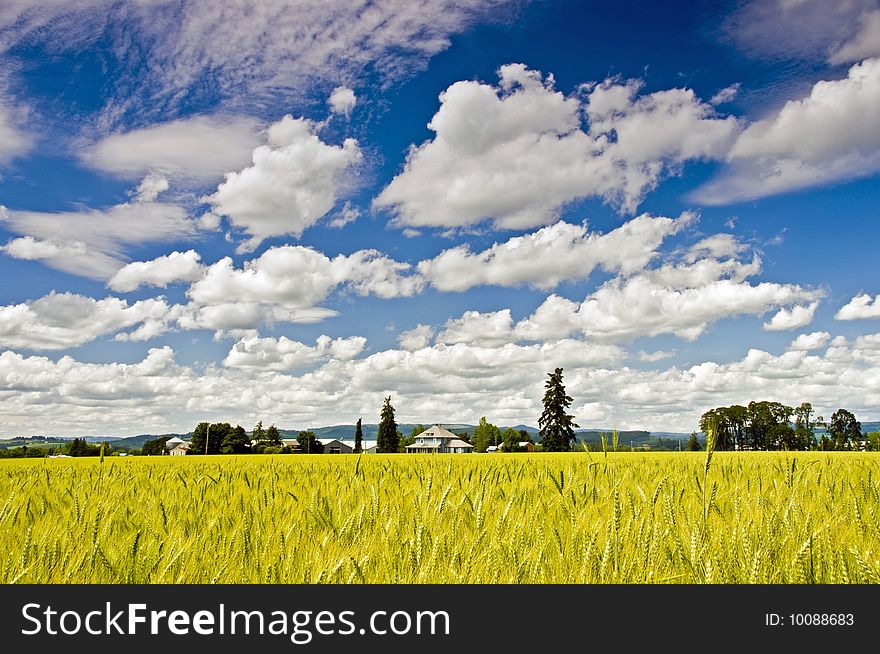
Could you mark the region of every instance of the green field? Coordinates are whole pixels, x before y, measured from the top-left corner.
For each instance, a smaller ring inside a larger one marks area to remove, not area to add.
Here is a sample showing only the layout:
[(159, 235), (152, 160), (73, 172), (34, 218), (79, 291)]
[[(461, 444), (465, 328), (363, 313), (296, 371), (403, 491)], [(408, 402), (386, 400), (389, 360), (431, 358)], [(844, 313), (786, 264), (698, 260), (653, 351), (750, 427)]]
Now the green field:
[(258, 583), (605, 583), (880, 583), (880, 455), (860, 453), (716, 453), (703, 488), (705, 453), (448, 455), (288, 456), (214, 456), (0, 461), (0, 576), (3, 583)]

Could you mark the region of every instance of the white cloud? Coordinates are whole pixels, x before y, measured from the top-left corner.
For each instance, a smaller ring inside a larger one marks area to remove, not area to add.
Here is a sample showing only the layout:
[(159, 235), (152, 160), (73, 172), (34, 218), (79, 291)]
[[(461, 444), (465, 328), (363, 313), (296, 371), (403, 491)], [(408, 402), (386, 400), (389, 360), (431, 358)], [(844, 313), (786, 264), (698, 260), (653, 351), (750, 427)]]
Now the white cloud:
[(6, 164), (16, 157), (24, 154), (30, 150), (33, 144), (33, 137), (22, 127), (23, 119), (23, 111), (12, 107), (0, 97), (0, 164)]
[(880, 10), (865, 11), (858, 19), (859, 28), (853, 37), (832, 52), (829, 58), (831, 64), (840, 64), (856, 62), (871, 57), (880, 57)]
[(126, 246), (191, 238), (196, 232), (195, 226), (180, 206), (154, 202), (134, 202), (112, 206), (106, 209), (85, 209), (81, 211), (49, 212), (10, 210), (0, 206), (0, 223), (7, 229), (32, 240), (16, 239), (4, 247), (5, 254), (21, 258), (40, 259), (50, 266), (73, 274), (102, 280), (107, 279), (126, 264)]
[[(374, 207), (392, 210), (395, 223), (402, 227), (461, 227), (492, 219), (498, 228), (520, 229), (551, 223), (565, 204), (581, 197), (595, 196), (633, 213), (647, 191), (654, 187), (662, 175), (675, 171), (688, 159), (721, 157), (739, 128), (735, 118), (721, 118), (688, 89), (676, 89), (639, 96), (640, 82), (608, 80), (590, 90), (584, 106), (575, 94), (567, 97), (555, 89), (552, 74), (546, 77), (519, 64), (501, 66), (497, 87), (473, 81), (456, 82), (440, 95), (441, 106), (427, 127), (436, 133), (433, 139), (410, 149), (403, 171), (374, 199)], [(582, 127), (582, 112), (589, 118), (589, 129)]]
[(671, 333), (687, 340), (695, 340), (716, 320), (741, 315), (762, 315), (772, 309), (788, 307), (806, 301), (814, 301), (823, 296), (824, 291), (805, 289), (796, 285), (765, 282), (751, 284), (746, 280), (760, 271), (760, 260), (756, 258), (748, 263), (733, 259), (723, 260), (708, 259), (688, 264), (668, 264), (626, 277), (618, 277), (606, 282), (579, 304), (552, 294), (533, 314), (516, 325), (515, 331), (523, 339), (561, 338), (580, 332), (595, 340), (612, 342), (631, 340), (640, 336), (654, 336)]
[(328, 99), (328, 103), (332, 113), (342, 115), (347, 118), (356, 105), (357, 101), (356, 95), (352, 89), (342, 86), (338, 86), (333, 91)]
[(134, 195), (135, 201), (142, 202), (152, 202), (156, 200), (159, 194), (168, 190), (170, 186), (167, 178), (155, 173), (151, 173), (142, 179)]
[(840, 2), (825, 2), (821, 0), (753, 0), (741, 4), (727, 20), (723, 30), (756, 58), (793, 60), (800, 59), (821, 63), (831, 56), (833, 63), (844, 63), (834, 56), (841, 46), (856, 39), (866, 14), (877, 9), (876, 0), (847, 0)]
[(482, 252), (474, 253), (465, 245), (445, 250), (435, 258), (418, 263), (418, 270), (434, 287), (442, 291), (462, 291), (481, 285), (513, 286), (527, 284), (543, 289), (553, 288), (563, 281), (587, 278), (597, 266), (611, 272), (631, 273), (644, 267), (656, 256), (657, 250), (666, 237), (679, 231), (693, 220), (693, 216), (687, 213), (676, 219), (654, 217), (644, 214), (607, 233), (589, 232), (586, 225), (577, 225), (561, 222), (543, 228), (533, 233), (511, 238)]
[(116, 292), (128, 292), (133, 291), (143, 285), (147, 285), (165, 288), (171, 283), (179, 281), (196, 281), (202, 277), (204, 268), (200, 262), (200, 255), (192, 249), (185, 252), (174, 251), (168, 255), (161, 256), (150, 261), (129, 263), (115, 273), (113, 277), (108, 281), (107, 286)]
[[(138, 83), (121, 85), (104, 111), (107, 122), (129, 115), (148, 118), (172, 115), (182, 107), (218, 102), (229, 109), (270, 113), (282, 101), (289, 102), (368, 75), (384, 85), (405, 77), (424, 67), (430, 57), (448, 48), (451, 36), (497, 12), (503, 18), (510, 17), (509, 0), (439, 0), (431, 3), (394, 0), (366, 3), (341, 0), (263, 0), (256, 10), (251, 0), (91, 0), (73, 3), (56, 0), (9, 0), (0, 7), (0, 50), (22, 43), (50, 44), (51, 48), (81, 51), (102, 36), (122, 58), (122, 64), (138, 65)], [(125, 25), (124, 31), (108, 28), (107, 16), (112, 13), (114, 25)]]
[(272, 324), (280, 322), (317, 322), (337, 313), (318, 306), (334, 289), (350, 290), (359, 295), (386, 298), (412, 296), (423, 288), (423, 280), (417, 276), (408, 274), (411, 265), (394, 261), (374, 250), (361, 250), (348, 255), (339, 255), (331, 259), (324, 254), (303, 246), (283, 246), (269, 249), (257, 258), (246, 262), (241, 269), (235, 268), (231, 259), (226, 257), (206, 268), (201, 277), (191, 285), (187, 292), (191, 302), (187, 312), (179, 322), (184, 329), (206, 328), (220, 330), (253, 329), (261, 323)]
[(214, 116), (198, 116), (166, 122), (142, 128), (112, 134), (85, 148), (81, 153), (83, 160), (94, 168), (127, 178), (156, 175), (192, 183), (206, 183), (221, 179), (226, 172), (246, 166), (253, 150), (260, 142), (260, 125), (254, 120), (242, 117), (218, 115)]
[(853, 297), (853, 298), (834, 315), (835, 319), (840, 320), (851, 320), (875, 318), (880, 318), (880, 295), (873, 297), (866, 293), (861, 293)]
[(822, 331), (818, 331), (810, 333), (801, 334), (792, 341), (787, 350), (802, 351), (808, 351), (820, 349), (829, 343), (831, 336), (828, 332)]
[(639, 361), (651, 363), (674, 357), (677, 353), (674, 351), (655, 351), (653, 352), (639, 351), (634, 358)]
[(432, 343), (434, 336), (434, 331), (431, 326), (423, 324), (419, 324), (412, 329), (400, 333), (398, 337), (398, 343), (403, 350), (412, 351), (418, 350), (427, 347)]
[(346, 361), (353, 359), (362, 351), (366, 343), (366, 339), (360, 336), (333, 339), (323, 334), (317, 339), (314, 347), (284, 337), (276, 338), (266, 338), (254, 337), (241, 339), (233, 345), (222, 365), (231, 368), (251, 368), (260, 370), (283, 371), (309, 367), (323, 360), (332, 359)]
[(358, 219), (361, 215), (361, 210), (357, 207), (353, 206), (349, 201), (346, 201), (342, 208), (335, 214), (327, 224), (329, 227), (336, 228), (341, 228), (350, 223)]
[(790, 190), (870, 175), (880, 170), (880, 130), (875, 128), (880, 122), (880, 59), (870, 59), (851, 67), (845, 79), (816, 82), (808, 97), (787, 102), (778, 112), (765, 119), (753, 123), (740, 135), (728, 154), (728, 167), (715, 178), (692, 194), (694, 200), (707, 204), (721, 204), (757, 198)]
[(505, 345), (512, 340), (513, 332), (513, 322), (509, 308), (495, 312), (483, 313), (476, 311), (467, 311), (460, 318), (447, 320), (443, 331), (436, 336), (436, 343), (452, 344), (461, 343), (486, 347), (496, 347)]
[(782, 308), (772, 317), (770, 321), (764, 323), (763, 328), (768, 331), (782, 331), (796, 329), (803, 327), (811, 323), (819, 303), (814, 302), (806, 306), (800, 305), (794, 306), (790, 308)]
[(39, 299), (19, 304), (0, 307), (0, 346), (10, 348), (40, 350), (59, 350), (78, 346), (91, 341), (102, 335), (117, 332), (141, 324), (141, 331), (128, 335), (129, 340), (145, 340), (165, 330), (158, 327), (167, 324), (170, 308), (164, 299), (150, 299), (136, 302), (130, 306), (125, 300), (110, 297), (100, 300), (75, 294), (54, 292)]
[(703, 239), (691, 247), (685, 259), (689, 263), (693, 263), (705, 257), (714, 258), (728, 258), (737, 256), (746, 249), (744, 245), (738, 242), (735, 237), (729, 234), (716, 234)]
[(740, 89), (740, 83), (735, 83), (718, 91), (710, 100), (710, 104), (714, 106), (731, 102), (737, 95)]
[(252, 238), (239, 248), (250, 252), (265, 239), (273, 236), (292, 235), (298, 238), (304, 230), (313, 225), (333, 208), (345, 173), (361, 161), (361, 154), (355, 139), (346, 139), (341, 147), (325, 143), (317, 136), (317, 124), (305, 119), (288, 116), (269, 127), (267, 144), (253, 150), (252, 165), (238, 172), (229, 173), (214, 194), (205, 198), (216, 214), (228, 217), (233, 226), (243, 229)]
[(12, 239), (0, 248), (4, 253), (13, 258), (25, 260), (39, 260), (63, 257), (76, 257), (86, 254), (86, 245), (79, 241), (57, 242), (58, 241), (36, 239), (29, 236)]
[(413, 351), (389, 350), (346, 361), (323, 358), (296, 375), (270, 369), (284, 359), (270, 350), (268, 367), (194, 367), (177, 364), (171, 348), (152, 349), (144, 360), (136, 363), (88, 364), (64, 356), (57, 361), (8, 351), (0, 354), (0, 421), (5, 435), (39, 432), (45, 434), (127, 434), (189, 430), (202, 419), (223, 420), (246, 425), (261, 419), (289, 429), (350, 422), (363, 415), (365, 422), (377, 422), (383, 398), (391, 393), (399, 421), (477, 422), (482, 415), (497, 424), (536, 424), (547, 371), (563, 366), (567, 393), (574, 398), (575, 420), (584, 427), (690, 431), (697, 428), (700, 414), (710, 408), (762, 399), (775, 400), (791, 405), (811, 401), (820, 416), (846, 406), (862, 420), (880, 420), (880, 334), (866, 334), (850, 342), (840, 337), (821, 355), (791, 350), (778, 355), (754, 348), (728, 364), (707, 360), (687, 368), (650, 366), (646, 371), (623, 365), (625, 353), (618, 347), (570, 340), (525, 346), (509, 343), (500, 347), (438, 344)]
[(529, 341), (550, 341), (566, 338), (577, 332), (580, 326), (579, 313), (580, 304), (551, 293), (532, 315), (517, 323), (515, 330), (519, 339)]

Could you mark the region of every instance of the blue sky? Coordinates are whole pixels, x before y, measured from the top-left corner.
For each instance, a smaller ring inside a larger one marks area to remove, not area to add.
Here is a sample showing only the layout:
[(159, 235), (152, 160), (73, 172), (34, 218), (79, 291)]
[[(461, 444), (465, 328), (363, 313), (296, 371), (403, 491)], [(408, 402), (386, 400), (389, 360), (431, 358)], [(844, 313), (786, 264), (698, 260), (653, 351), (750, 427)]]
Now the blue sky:
[(391, 395), (401, 421), (537, 423), (545, 373), (561, 365), (580, 426), (690, 431), (707, 408), (759, 399), (813, 403), (822, 415), (847, 406), (863, 420), (880, 420), (880, 302), (874, 268), (880, 183), (880, 9), (876, 2), (602, 2), (532, 1), (380, 2), (92, 0), (76, 4), (11, 0), (0, 14), (0, 434), (118, 435), (186, 430), (202, 419), (273, 423), (294, 428), (377, 419), (383, 396)]

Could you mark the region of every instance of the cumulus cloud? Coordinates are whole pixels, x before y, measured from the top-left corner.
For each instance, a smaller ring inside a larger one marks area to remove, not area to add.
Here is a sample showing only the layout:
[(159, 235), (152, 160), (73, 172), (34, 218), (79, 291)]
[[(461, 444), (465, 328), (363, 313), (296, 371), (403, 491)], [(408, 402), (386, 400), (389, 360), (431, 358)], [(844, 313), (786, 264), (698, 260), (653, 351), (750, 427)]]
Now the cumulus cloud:
[(631, 273), (642, 268), (651, 261), (665, 238), (679, 231), (693, 220), (693, 215), (687, 213), (676, 219), (654, 217), (644, 214), (607, 233), (589, 232), (587, 226), (559, 222), (529, 234), (512, 238), (479, 253), (473, 253), (467, 245), (445, 250), (436, 257), (419, 263), (418, 270), (434, 287), (442, 291), (463, 291), (479, 285), (513, 286), (527, 284), (542, 289), (554, 288), (563, 281), (587, 278), (597, 266), (609, 272)]
[(820, 349), (829, 343), (831, 336), (828, 332), (822, 331), (818, 331), (810, 333), (801, 334), (792, 341), (787, 350), (802, 351), (808, 351)]
[(284, 371), (309, 367), (323, 360), (332, 359), (347, 361), (356, 357), (364, 348), (367, 339), (359, 336), (333, 339), (323, 334), (317, 339), (314, 347), (284, 337), (276, 338), (266, 338), (254, 337), (241, 339), (233, 345), (223, 363), (224, 366), (232, 368), (251, 368), (261, 370)]
[(167, 178), (158, 174), (152, 173), (143, 178), (135, 192), (134, 197), (135, 201), (142, 202), (152, 202), (156, 200), (159, 194), (168, 190), (170, 186)]
[[(773, 309), (785, 308), (805, 302), (814, 302), (824, 295), (824, 291), (807, 289), (796, 285), (767, 282), (752, 284), (747, 279), (760, 272), (760, 261), (757, 257), (750, 261), (705, 259), (695, 263), (674, 263), (643, 271), (628, 277), (617, 277), (605, 283), (580, 303), (552, 295), (533, 314), (516, 325), (515, 332), (523, 339), (560, 338), (579, 332), (599, 341), (626, 341), (642, 336), (654, 336), (671, 333), (687, 340), (695, 340), (716, 320), (741, 315), (762, 315)], [(796, 317), (802, 318), (800, 310), (795, 310)], [(789, 320), (794, 328), (796, 320)]]
[(37, 260), (83, 256), (86, 252), (86, 245), (79, 241), (65, 242), (37, 239), (29, 236), (12, 239), (0, 248), (4, 253), (13, 258), (25, 260)]
[(23, 235), (23, 239), (16, 239), (5, 245), (3, 251), (9, 256), (28, 259), (39, 259), (54, 268), (77, 275), (102, 280), (110, 278), (126, 263), (128, 246), (190, 238), (196, 234), (195, 226), (180, 206), (158, 202), (135, 202), (112, 206), (106, 209), (85, 209), (81, 211), (47, 212), (12, 210), (0, 206), (0, 225), (13, 232)]
[(434, 336), (434, 330), (430, 325), (418, 324), (417, 326), (409, 330), (400, 333), (398, 337), (398, 343), (403, 350), (414, 351), (428, 346), (432, 343)]
[(203, 271), (200, 255), (192, 249), (185, 252), (174, 251), (168, 255), (164, 255), (150, 261), (129, 263), (115, 273), (112, 278), (108, 281), (107, 286), (116, 292), (128, 292), (133, 291), (143, 285), (155, 286), (165, 288), (170, 284), (179, 281), (196, 281), (202, 277)]
[[(700, 414), (709, 408), (763, 398), (795, 405), (808, 400), (824, 416), (844, 405), (864, 421), (880, 419), (880, 334), (865, 334), (851, 341), (838, 336), (822, 355), (803, 350), (776, 354), (754, 348), (726, 364), (707, 360), (685, 368), (674, 366), (637, 369), (624, 365), (625, 353), (618, 347), (565, 339), (554, 343), (489, 347), (467, 344), (437, 344), (410, 351), (392, 349), (349, 360), (322, 358), (296, 374), (257, 366), (196, 368), (178, 364), (170, 347), (151, 350), (144, 360), (134, 363), (89, 364), (65, 356), (57, 361), (8, 351), (0, 355), (0, 418), (6, 434), (31, 433), (36, 424), (43, 434), (83, 433), (83, 424), (97, 434), (184, 431), (206, 418), (249, 424), (262, 419), (290, 429), (351, 422), (359, 416), (377, 415), (384, 396), (392, 393), (399, 421), (477, 421), (484, 415), (497, 424), (534, 424), (540, 414), (547, 369), (564, 367), (567, 392), (575, 399), (573, 407), (577, 423), (588, 427), (682, 431), (688, 433), (697, 428)], [(283, 361), (269, 342), (268, 362)]]
[(335, 114), (339, 114), (348, 117), (356, 105), (357, 101), (356, 95), (352, 89), (343, 86), (339, 86), (334, 89), (329, 98), (328, 102), (331, 112)]
[(806, 326), (812, 322), (815, 312), (818, 307), (818, 301), (805, 306), (801, 305), (788, 308), (782, 308), (772, 317), (770, 321), (764, 323), (763, 328), (768, 331), (782, 331), (796, 329)]
[(224, 182), (219, 185), (215, 193), (205, 198), (217, 215), (226, 216), (233, 226), (243, 229), (252, 238), (239, 249), (250, 252), (265, 239), (273, 236), (292, 235), (298, 238), (304, 230), (313, 225), (331, 210), (336, 203), (338, 190), (344, 182), (343, 175), (362, 160), (356, 140), (348, 138), (341, 147), (324, 143), (317, 134), (318, 126), (312, 121), (287, 115), (268, 129), (268, 143), (253, 150), (252, 165), (238, 172), (228, 173)]
[(374, 207), (392, 210), (395, 224), (404, 227), (462, 227), (491, 219), (498, 228), (520, 229), (551, 223), (567, 202), (594, 195), (630, 214), (664, 174), (675, 172), (686, 160), (722, 157), (739, 128), (736, 118), (717, 116), (713, 107), (700, 101), (690, 89), (675, 89), (639, 96), (641, 82), (610, 80), (587, 86), (586, 100), (555, 90), (552, 74), (545, 77), (519, 63), (500, 67), (498, 86), (471, 81), (456, 82), (440, 95), (441, 106), (428, 125), (435, 138), (410, 149), (403, 171), (374, 199)]
[(718, 176), (692, 194), (693, 199), (704, 204), (722, 204), (752, 199), (790, 190), (875, 174), (880, 168), (880, 130), (875, 129), (880, 122), (880, 59), (869, 59), (851, 67), (845, 79), (817, 82), (807, 97), (787, 102), (779, 111), (769, 117), (750, 124), (739, 136), (727, 155), (728, 166)]
[(260, 142), (260, 125), (252, 118), (219, 115), (215, 116), (197, 116), (175, 120), (123, 132), (113, 133), (86, 147), (79, 154), (88, 166), (126, 178), (133, 178), (154, 175), (179, 180), (186, 183), (207, 183), (222, 178), (227, 171), (241, 168), (247, 164), (253, 150)]
[(880, 295), (873, 297), (866, 293), (860, 293), (854, 297), (835, 314), (835, 319), (840, 320), (851, 320), (875, 318), (880, 318)]
[(341, 288), (363, 296), (369, 295), (384, 298), (413, 296), (424, 286), (419, 276), (408, 274), (411, 265), (392, 260), (374, 250), (361, 250), (348, 255), (338, 255), (332, 259), (313, 249), (301, 246), (282, 246), (269, 249), (257, 258), (245, 262), (242, 268), (236, 268), (230, 258), (226, 257), (206, 268), (186, 292), (191, 301), (187, 314), (180, 319), (181, 326), (187, 329), (205, 328), (218, 330), (251, 329), (262, 323), (273, 324), (277, 322), (315, 322), (334, 315), (335, 311), (317, 306), (335, 289)]
[(478, 345), (485, 347), (501, 346), (510, 342), (513, 334), (513, 323), (510, 309), (505, 309), (497, 312), (482, 313), (477, 311), (467, 311), (460, 318), (448, 320), (444, 329), (436, 337), (437, 343), (453, 344), (460, 343)]
[(105, 334), (114, 333), (139, 325), (138, 331), (128, 334), (127, 340), (145, 340), (161, 333), (171, 316), (171, 309), (163, 299), (148, 299), (129, 305), (126, 301), (111, 297), (99, 300), (76, 294), (54, 292), (39, 299), (19, 304), (0, 307), (0, 347), (36, 350), (60, 350), (78, 346), (91, 341)]

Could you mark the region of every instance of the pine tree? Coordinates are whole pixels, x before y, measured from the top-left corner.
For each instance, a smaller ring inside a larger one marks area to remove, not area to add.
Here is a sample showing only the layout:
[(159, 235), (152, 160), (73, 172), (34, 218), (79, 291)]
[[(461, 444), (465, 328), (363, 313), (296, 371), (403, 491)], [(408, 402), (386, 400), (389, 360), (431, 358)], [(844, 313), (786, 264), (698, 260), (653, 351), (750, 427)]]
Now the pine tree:
[(363, 438), (362, 427), (362, 420), (360, 417), (356, 423), (354, 441), (355, 441), (353, 453), (362, 453), (362, 442)]
[(259, 442), (264, 440), (265, 436), (265, 430), (264, 430), (262, 421), (261, 419), (253, 429), (252, 434), (252, 440)]
[(692, 432), (688, 443), (688, 447), (689, 451), (700, 451), (702, 448), (699, 442), (696, 432)]
[(567, 395), (562, 380), (562, 368), (556, 368), (553, 373), (548, 373), (549, 378), (545, 383), (546, 390), (543, 400), (544, 409), (539, 421), (542, 450), (547, 451), (570, 451), (572, 442), (576, 439), (573, 428), (578, 427), (573, 421), (573, 415), (566, 414), (566, 410), (571, 404), (574, 399)]
[(377, 453), (394, 453), (398, 452), (399, 446), (399, 438), (394, 413), (394, 409), (391, 404), (391, 398), (390, 396), (385, 399), (382, 410), (377, 439)]

